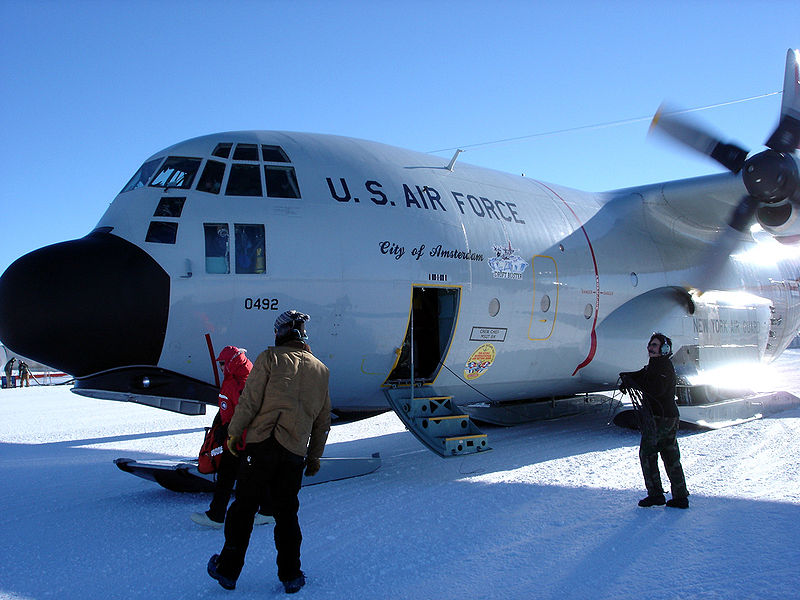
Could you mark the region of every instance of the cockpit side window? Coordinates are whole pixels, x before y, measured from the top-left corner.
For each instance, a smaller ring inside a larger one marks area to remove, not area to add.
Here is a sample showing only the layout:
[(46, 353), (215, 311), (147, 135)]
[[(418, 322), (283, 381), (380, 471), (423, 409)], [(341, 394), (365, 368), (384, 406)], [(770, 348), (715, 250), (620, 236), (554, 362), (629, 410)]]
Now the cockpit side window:
[(206, 223), (204, 226), (206, 273), (215, 274), (225, 274), (230, 272), (229, 263), (229, 226), (224, 223)]
[(187, 189), (190, 188), (201, 162), (200, 158), (173, 157), (169, 157), (149, 185), (154, 187), (175, 188)]
[(265, 237), (265, 228), (263, 224), (235, 224), (235, 248), (236, 254), (235, 269), (237, 274), (262, 274), (266, 272)]
[(229, 196), (263, 196), (259, 165), (239, 164), (234, 163), (231, 168), (225, 194)]
[(204, 168), (196, 190), (209, 193), (216, 194), (220, 192), (222, 182), (225, 170), (225, 163), (218, 161), (208, 160)]
[(267, 191), (267, 196), (278, 198), (301, 198), (294, 168), (292, 167), (264, 166)]
[(140, 187), (144, 187), (163, 159), (163, 157), (145, 162), (126, 185), (120, 193), (123, 193)]
[(172, 197), (166, 196), (161, 198), (154, 213), (153, 217), (163, 217), (180, 218), (186, 197)]
[(149, 225), (145, 240), (146, 242), (168, 244), (175, 244), (178, 227), (178, 223), (174, 222), (152, 221)]

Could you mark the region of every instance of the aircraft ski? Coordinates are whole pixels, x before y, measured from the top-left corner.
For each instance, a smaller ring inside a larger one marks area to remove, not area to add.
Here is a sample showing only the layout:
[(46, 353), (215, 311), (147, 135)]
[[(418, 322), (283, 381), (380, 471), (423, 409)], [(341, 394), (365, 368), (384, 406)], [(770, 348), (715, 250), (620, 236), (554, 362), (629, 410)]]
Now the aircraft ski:
[[(681, 424), (702, 429), (717, 429), (742, 423), (774, 414), (800, 406), (800, 398), (784, 391), (763, 394), (752, 394), (736, 398), (730, 398), (713, 402), (689, 404), (678, 403)], [(627, 405), (620, 408), (613, 418), (613, 422), (619, 426), (637, 429), (638, 425), (635, 412)]]
[(566, 398), (532, 401), (523, 401), (498, 405), (492, 405), (486, 402), (464, 405), (464, 411), (469, 414), (472, 419), (477, 422), (506, 427), (542, 420), (548, 420), (575, 415), (607, 405), (613, 400), (610, 396), (601, 394), (585, 394)]
[[(197, 460), (149, 460), (139, 461), (128, 458), (118, 458), (113, 461), (120, 470), (154, 482), (171, 491), (195, 493), (214, 491), (215, 474), (205, 474), (198, 471)], [(381, 464), (380, 453), (375, 453), (370, 457), (340, 458), (322, 458), (320, 471), (312, 477), (303, 476), (302, 487), (366, 475), (377, 470)]]

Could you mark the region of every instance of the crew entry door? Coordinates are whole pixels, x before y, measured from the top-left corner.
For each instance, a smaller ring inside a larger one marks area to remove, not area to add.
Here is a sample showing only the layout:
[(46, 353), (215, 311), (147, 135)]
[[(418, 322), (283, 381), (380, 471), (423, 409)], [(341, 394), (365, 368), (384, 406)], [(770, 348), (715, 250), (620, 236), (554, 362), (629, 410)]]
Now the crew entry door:
[[(400, 383), (409, 384), (411, 380), (411, 364), (413, 358), (414, 374), (414, 383), (430, 383), (435, 379), (448, 352), (456, 326), (460, 300), (460, 288), (440, 287), (413, 287), (408, 326), (398, 359), (386, 383)], [(413, 357), (411, 352), (413, 337)]]
[(533, 286), (533, 296), (528, 338), (533, 341), (543, 341), (549, 339), (553, 332), (557, 315), (559, 287), (557, 266), (555, 261), (551, 256), (537, 255), (532, 258)]

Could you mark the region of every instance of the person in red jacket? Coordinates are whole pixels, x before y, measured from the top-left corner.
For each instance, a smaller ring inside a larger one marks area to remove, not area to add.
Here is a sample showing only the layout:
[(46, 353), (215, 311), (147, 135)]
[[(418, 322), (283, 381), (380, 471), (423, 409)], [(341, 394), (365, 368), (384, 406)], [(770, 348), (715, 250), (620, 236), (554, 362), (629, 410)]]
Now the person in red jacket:
[[(240, 396), (253, 365), (246, 355), (246, 350), (231, 346), (225, 346), (216, 359), (223, 371), (223, 381), (219, 394), (219, 413), (215, 419), (220, 419), (223, 429), (222, 438), (226, 440), (228, 426), (232, 418)], [(217, 470), (214, 493), (209, 509), (203, 513), (193, 513), (191, 517), (193, 521), (201, 525), (218, 529), (223, 525), (239, 467), (239, 459), (229, 452), (223, 452), (220, 456), (220, 462)], [(274, 522), (268, 502), (264, 501), (254, 519), (254, 525), (260, 525)]]

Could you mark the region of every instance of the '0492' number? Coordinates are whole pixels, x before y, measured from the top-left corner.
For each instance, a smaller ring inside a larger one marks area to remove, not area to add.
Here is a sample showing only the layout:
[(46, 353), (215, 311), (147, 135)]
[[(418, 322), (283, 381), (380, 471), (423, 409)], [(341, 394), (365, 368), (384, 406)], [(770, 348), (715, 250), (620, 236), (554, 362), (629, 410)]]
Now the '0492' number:
[(244, 306), (246, 310), (278, 310), (279, 300), (272, 298), (251, 298), (249, 297), (244, 299)]

